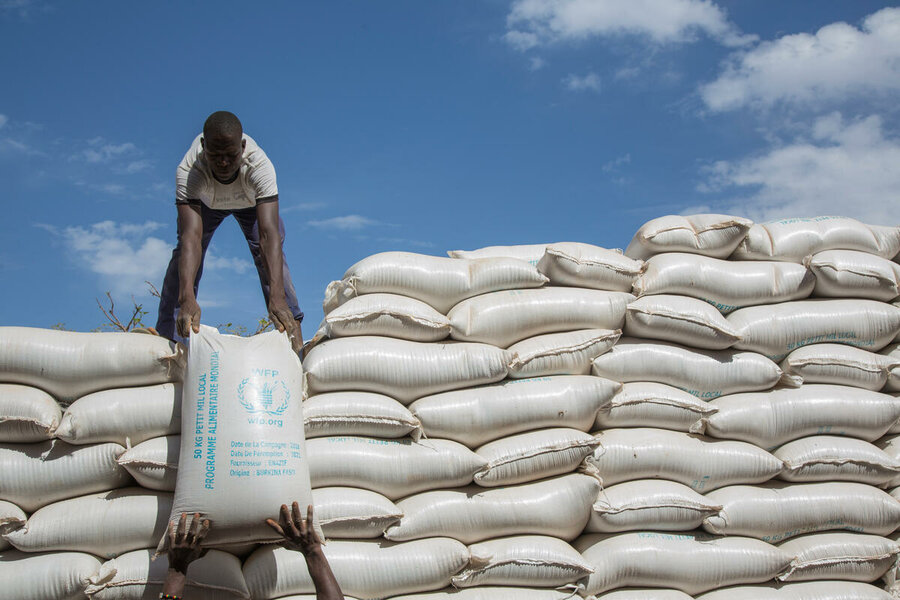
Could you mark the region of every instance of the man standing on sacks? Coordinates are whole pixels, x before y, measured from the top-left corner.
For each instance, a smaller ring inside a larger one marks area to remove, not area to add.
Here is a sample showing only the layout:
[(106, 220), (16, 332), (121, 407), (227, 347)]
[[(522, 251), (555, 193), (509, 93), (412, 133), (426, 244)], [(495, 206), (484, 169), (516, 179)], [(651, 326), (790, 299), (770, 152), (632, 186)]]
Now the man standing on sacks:
[(161, 292), (156, 329), (161, 335), (170, 339), (187, 338), (191, 330), (198, 333), (201, 310), (196, 299), (205, 255), (214, 232), (227, 216), (233, 215), (242, 229), (257, 269), (270, 320), (279, 331), (287, 331), (295, 350), (302, 347), (301, 322), (303, 318), (283, 252), (284, 226), (278, 211), (278, 194), (275, 169), (263, 150), (243, 131), (241, 122), (231, 112), (219, 111), (210, 115), (204, 125), (202, 134), (197, 136), (176, 170), (176, 205), (178, 213), (178, 241), (167, 269)]

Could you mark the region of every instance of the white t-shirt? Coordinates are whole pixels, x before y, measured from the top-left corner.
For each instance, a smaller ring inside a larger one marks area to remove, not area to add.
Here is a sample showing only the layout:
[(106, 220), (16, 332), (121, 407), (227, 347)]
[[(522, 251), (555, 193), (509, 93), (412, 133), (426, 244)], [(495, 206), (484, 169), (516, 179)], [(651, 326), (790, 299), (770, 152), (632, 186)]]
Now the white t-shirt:
[(256, 206), (258, 200), (272, 197), (278, 194), (275, 169), (265, 153), (250, 136), (244, 134), (243, 138), (246, 142), (238, 175), (231, 184), (222, 184), (214, 178), (205, 159), (201, 143), (202, 134), (197, 136), (176, 170), (176, 204), (199, 200), (211, 209), (229, 210), (249, 208)]

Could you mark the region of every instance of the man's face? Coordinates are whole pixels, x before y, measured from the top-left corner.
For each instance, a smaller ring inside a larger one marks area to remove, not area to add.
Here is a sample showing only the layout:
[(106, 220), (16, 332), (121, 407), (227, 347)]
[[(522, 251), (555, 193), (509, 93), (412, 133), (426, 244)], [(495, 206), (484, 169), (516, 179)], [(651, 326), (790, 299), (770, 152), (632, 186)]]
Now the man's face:
[(237, 175), (241, 165), (245, 141), (238, 136), (228, 137), (222, 135), (208, 138), (202, 137), (201, 141), (206, 161), (215, 179), (223, 183), (230, 183)]

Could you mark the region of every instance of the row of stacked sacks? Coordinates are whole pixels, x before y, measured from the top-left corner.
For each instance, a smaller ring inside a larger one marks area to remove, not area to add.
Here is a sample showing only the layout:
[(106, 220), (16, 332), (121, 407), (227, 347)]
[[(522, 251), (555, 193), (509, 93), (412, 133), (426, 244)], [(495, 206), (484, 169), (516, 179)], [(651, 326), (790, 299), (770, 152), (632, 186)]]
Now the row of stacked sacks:
[[(312, 481), (375, 490), (394, 502), (402, 516), (385, 530), (384, 539), (398, 543), (448, 537), (468, 545), (473, 560), (450, 581), (470, 596), (449, 589), (420, 597), (493, 597), (503, 588), (514, 597), (566, 584), (600, 598), (752, 597), (757, 598), (888, 598), (880, 579), (896, 563), (900, 503), (886, 491), (900, 484), (900, 454), (893, 439), (900, 413), (900, 357), (894, 344), (900, 328), (898, 297), (900, 228), (870, 227), (849, 219), (822, 218), (758, 225), (733, 217), (703, 215), (657, 219), (642, 227), (625, 254), (575, 242), (451, 253), (452, 260), (401, 253), (377, 254), (356, 264), (326, 291), (326, 316), (303, 362), (311, 406), (335, 429), (309, 441)], [(261, 598), (275, 598), (309, 589), (279, 580), (270, 569)], [(336, 550), (332, 554), (347, 575), (364, 567)], [(406, 423), (406, 432), (373, 429), (384, 420)], [(373, 399), (408, 413), (380, 412)]]
[[(99, 582), (107, 560), (117, 556), (149, 563), (149, 552), (163, 536), (172, 504), (172, 494), (147, 485), (140, 473), (131, 469), (135, 449), (180, 433), (180, 386), (185, 364), (184, 348), (160, 337), (133, 333), (80, 333), (19, 327), (0, 327), (0, 583), (0, 599), (84, 599), (86, 585)], [(164, 557), (157, 567), (166, 568)]]
[[(325, 549), (348, 598), (562, 599), (571, 593), (553, 588), (572, 584), (600, 598), (742, 598), (885, 598), (873, 584), (896, 560), (897, 543), (887, 538), (900, 522), (898, 503), (875, 486), (897, 484), (898, 454), (885, 439), (881, 452), (862, 441), (853, 449), (838, 444), (882, 437), (900, 418), (894, 397), (873, 390), (896, 384), (895, 364), (870, 357), (900, 331), (897, 310), (863, 314), (863, 325), (839, 321), (800, 329), (802, 349), (822, 348), (833, 330), (841, 332), (839, 351), (856, 342), (876, 365), (833, 358), (779, 365), (758, 350), (731, 351), (745, 336), (719, 311), (685, 291), (649, 292), (640, 288), (654, 256), (631, 257), (580, 243), (483, 250), (495, 257), (447, 259), (395, 253), (366, 258), (327, 291), (325, 320), (304, 361), (310, 396), (304, 404), (308, 453), (317, 513), (330, 540)], [(299, 555), (271, 547), (228, 549), (243, 559), (213, 551), (194, 566), (195, 597), (301, 598), (313, 590)], [(103, 523), (91, 521), (90, 506), (74, 506), (61, 512), (89, 525), (53, 549), (86, 549), (82, 539), (107, 535), (90, 553), (110, 559), (102, 568), (80, 567), (93, 581), (88, 591), (98, 598), (140, 598), (149, 580), (155, 597), (166, 565), (149, 561), (149, 550), (124, 550), (131, 526), (105, 510)], [(662, 249), (729, 256), (753, 229), (743, 219), (665, 218), (644, 226), (634, 242), (663, 256)], [(165, 427), (139, 444), (147, 425), (120, 425), (119, 439), (140, 457), (127, 463), (142, 487), (172, 490), (179, 443)], [(762, 413), (770, 416), (761, 433), (744, 431), (747, 419), (717, 403), (739, 397), (785, 400), (772, 407), (753, 408), (752, 427)], [(153, 511), (153, 528), (134, 548), (155, 547), (169, 513), (166, 507)], [(111, 409), (109, 396), (99, 412), (116, 420), (151, 411), (149, 404)], [(898, 245), (869, 248), (838, 231), (841, 246), (894, 256)], [(835, 232), (825, 228), (806, 252), (826, 249)], [(22, 572), (21, 556), (2, 553), (0, 565)], [(805, 222), (803, 227), (849, 226), (854, 222), (834, 219)], [(639, 310), (641, 300), (664, 299), (673, 298), (659, 310)], [(796, 439), (813, 443), (796, 455), (782, 452)], [(767, 302), (787, 300), (781, 280)], [(871, 318), (883, 320), (877, 336), (866, 337)], [(177, 399), (158, 421), (176, 419)], [(820, 530), (850, 530), (821, 537), (800, 534)], [(76, 584), (72, 596), (46, 593), (34, 597), (83, 597)], [(767, 297), (755, 287), (746, 306)], [(10, 529), (23, 524), (21, 516), (3, 520)], [(887, 228), (869, 234), (881, 245)], [(57, 556), (48, 571), (70, 564)], [(796, 465), (800, 478), (786, 475)], [(809, 436), (825, 432), (846, 437)]]

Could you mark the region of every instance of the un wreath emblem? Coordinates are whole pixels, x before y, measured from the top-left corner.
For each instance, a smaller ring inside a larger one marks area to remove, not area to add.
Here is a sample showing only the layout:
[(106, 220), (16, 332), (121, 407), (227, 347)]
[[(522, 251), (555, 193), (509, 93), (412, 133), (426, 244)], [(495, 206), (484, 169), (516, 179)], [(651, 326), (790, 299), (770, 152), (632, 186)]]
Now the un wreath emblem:
[(245, 378), (240, 383), (237, 390), (239, 403), (251, 414), (262, 413), (274, 416), (279, 416), (283, 414), (289, 405), (290, 393), (284, 381), (278, 380), (273, 382), (267, 381), (260, 382), (257, 378)]

